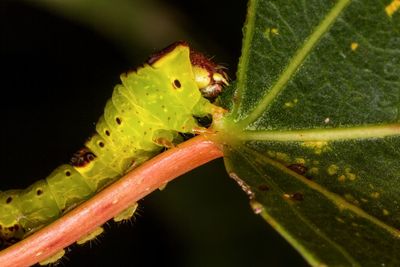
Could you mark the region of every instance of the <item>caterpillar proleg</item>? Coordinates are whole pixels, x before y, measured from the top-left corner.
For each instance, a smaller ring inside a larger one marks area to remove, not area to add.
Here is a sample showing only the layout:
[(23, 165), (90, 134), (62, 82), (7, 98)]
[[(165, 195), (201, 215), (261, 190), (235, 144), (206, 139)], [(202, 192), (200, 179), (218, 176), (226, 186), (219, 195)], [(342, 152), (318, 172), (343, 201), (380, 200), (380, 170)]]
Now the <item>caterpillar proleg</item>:
[[(115, 86), (112, 96), (106, 104), (103, 114), (96, 124), (96, 131), (78, 152), (74, 154), (69, 164), (60, 165), (47, 177), (22, 190), (0, 191), (0, 244), (7, 245), (19, 240), (48, 224), (120, 177), (129, 170), (139, 165), (164, 149), (182, 141), (182, 133), (196, 134), (204, 129), (195, 118), (218, 114), (224, 111), (209, 101), (216, 98), (227, 83), (227, 76), (221, 67), (212, 62), (203, 55), (190, 49), (186, 42), (177, 42), (151, 57), (145, 64), (135, 70), (121, 75), (121, 84)], [(116, 220), (125, 219), (126, 214)]]

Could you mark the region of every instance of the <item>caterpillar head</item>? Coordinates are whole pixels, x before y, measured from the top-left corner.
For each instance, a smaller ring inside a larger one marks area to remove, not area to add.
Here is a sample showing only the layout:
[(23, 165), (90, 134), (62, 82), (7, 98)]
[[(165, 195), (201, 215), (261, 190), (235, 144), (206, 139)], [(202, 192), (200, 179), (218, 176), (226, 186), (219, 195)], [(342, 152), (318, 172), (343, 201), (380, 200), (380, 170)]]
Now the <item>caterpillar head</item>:
[(190, 51), (190, 59), (192, 66), (192, 70), (194, 75), (195, 81), (203, 97), (204, 97), (212, 101), (222, 92), (224, 86), (229, 85), (228, 81), (228, 77), (224, 70), (225, 68), (222, 66), (218, 65), (201, 53), (194, 50), (187, 43), (183, 41), (179, 41), (172, 44), (158, 53), (151, 56), (147, 63), (152, 64), (161, 58), (166, 54), (173, 50), (178, 46), (184, 46), (189, 47)]

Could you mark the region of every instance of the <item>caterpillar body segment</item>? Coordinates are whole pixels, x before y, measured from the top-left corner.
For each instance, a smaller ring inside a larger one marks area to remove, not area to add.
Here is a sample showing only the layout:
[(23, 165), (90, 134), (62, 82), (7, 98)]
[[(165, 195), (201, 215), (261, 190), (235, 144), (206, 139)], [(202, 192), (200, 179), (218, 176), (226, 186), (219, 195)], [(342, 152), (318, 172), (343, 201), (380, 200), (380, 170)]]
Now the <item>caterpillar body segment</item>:
[[(46, 178), (37, 182), (25, 189), (0, 192), (0, 244), (7, 245), (23, 238), (53, 221), (65, 213), (120, 177), (129, 170), (139, 165), (160, 152), (166, 147), (171, 147), (183, 140), (181, 133), (196, 133), (203, 128), (194, 118), (217, 114), (222, 109), (209, 102), (222, 90), (222, 86), (226, 84), (226, 75), (220, 67), (208, 60), (205, 56), (190, 49), (186, 43), (178, 42), (151, 57), (148, 62), (136, 70), (121, 75), (121, 83), (115, 87), (111, 98), (106, 104), (103, 114), (97, 122), (95, 134), (86, 141), (83, 148), (74, 154), (70, 163), (59, 166)], [(133, 205), (114, 219), (117, 221), (129, 219), (137, 208)]]

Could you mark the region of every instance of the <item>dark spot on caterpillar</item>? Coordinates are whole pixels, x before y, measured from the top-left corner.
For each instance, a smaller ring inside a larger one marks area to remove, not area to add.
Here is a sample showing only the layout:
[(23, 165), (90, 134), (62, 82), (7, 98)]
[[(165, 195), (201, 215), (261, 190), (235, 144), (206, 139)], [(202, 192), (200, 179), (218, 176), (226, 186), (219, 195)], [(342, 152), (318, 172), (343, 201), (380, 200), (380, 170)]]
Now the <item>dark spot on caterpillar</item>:
[(12, 202), (13, 199), (10, 195), (6, 200), (6, 204), (8, 204)]
[(177, 79), (175, 79), (173, 83), (174, 88), (176, 89), (181, 88), (181, 84), (179, 80)]
[(104, 143), (100, 141), (98, 144), (100, 147), (104, 147), (106, 145)]
[(261, 191), (268, 191), (269, 190), (269, 186), (265, 184), (262, 184), (258, 186), (258, 189)]
[(36, 192), (36, 195), (39, 196), (43, 194), (43, 190), (42, 189), (38, 189)]
[(106, 129), (105, 134), (108, 136), (110, 136), (110, 132), (107, 130)]
[(71, 174), (71, 172), (70, 171), (66, 171), (65, 174), (66, 176), (70, 176)]
[[(90, 163), (90, 162), (96, 158), (96, 156), (87, 148), (83, 148), (74, 154), (70, 161), (70, 163), (72, 166), (79, 167), (83, 167)], [(66, 175), (69, 176), (72, 174), (70, 172), (66, 172)], [(100, 143), (104, 145), (101, 141), (99, 144), (101, 147)]]
[(307, 168), (302, 164), (292, 164), (286, 167), (293, 171), (297, 173), (298, 174), (303, 175), (307, 172)]
[(14, 228), (17, 232), (19, 229), (19, 225), (15, 224), (14, 227)]
[(122, 121), (121, 120), (118, 116), (116, 119), (117, 124), (120, 125)]

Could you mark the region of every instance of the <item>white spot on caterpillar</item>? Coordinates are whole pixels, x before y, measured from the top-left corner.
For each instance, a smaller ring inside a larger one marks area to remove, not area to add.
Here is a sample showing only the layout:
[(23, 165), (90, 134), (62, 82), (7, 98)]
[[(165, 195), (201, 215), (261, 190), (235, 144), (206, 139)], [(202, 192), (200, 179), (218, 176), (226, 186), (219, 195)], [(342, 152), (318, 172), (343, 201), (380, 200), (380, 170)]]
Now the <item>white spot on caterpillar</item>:
[(328, 124), (330, 122), (330, 118), (328, 116), (324, 121), (325, 124)]

